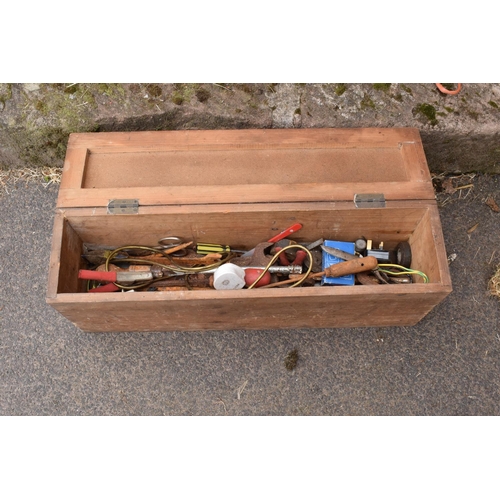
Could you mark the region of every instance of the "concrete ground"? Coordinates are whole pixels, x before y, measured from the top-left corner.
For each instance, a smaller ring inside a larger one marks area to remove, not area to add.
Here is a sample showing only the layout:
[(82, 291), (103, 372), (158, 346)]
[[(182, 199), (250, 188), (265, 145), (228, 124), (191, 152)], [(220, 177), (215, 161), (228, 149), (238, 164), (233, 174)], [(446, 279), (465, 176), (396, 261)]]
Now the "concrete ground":
[[(500, 203), (500, 176), (478, 176), (452, 179), (456, 187), (472, 183), (474, 188), (445, 189), (437, 194), (448, 255), (457, 254), (450, 266), (454, 292), (415, 327), (397, 328), (333, 329), (197, 332), (84, 334), (44, 302), (57, 185), (25, 184), (9, 185), (9, 193), (0, 195), (0, 415), (500, 415), (500, 334), (500, 300), (487, 293), (488, 282), (500, 260), (500, 215), (484, 203), (489, 195)], [(296, 348), (300, 357), (293, 373), (284, 368), (285, 355)]]

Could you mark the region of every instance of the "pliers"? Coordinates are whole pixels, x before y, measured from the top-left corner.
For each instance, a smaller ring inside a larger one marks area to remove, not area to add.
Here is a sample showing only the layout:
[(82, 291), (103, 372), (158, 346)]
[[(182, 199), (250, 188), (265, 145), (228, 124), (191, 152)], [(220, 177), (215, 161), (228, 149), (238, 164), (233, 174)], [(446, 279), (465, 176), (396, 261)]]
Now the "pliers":
[[(279, 258), (280, 264), (284, 266), (296, 265), (297, 266), (302, 266), (307, 254), (304, 250), (298, 250), (296, 251), (294, 260), (291, 263), (286, 255), (286, 251), (280, 253)], [(284, 239), (275, 244), (273, 248), (273, 253), (277, 253), (281, 250), (292, 244), (290, 240)]]

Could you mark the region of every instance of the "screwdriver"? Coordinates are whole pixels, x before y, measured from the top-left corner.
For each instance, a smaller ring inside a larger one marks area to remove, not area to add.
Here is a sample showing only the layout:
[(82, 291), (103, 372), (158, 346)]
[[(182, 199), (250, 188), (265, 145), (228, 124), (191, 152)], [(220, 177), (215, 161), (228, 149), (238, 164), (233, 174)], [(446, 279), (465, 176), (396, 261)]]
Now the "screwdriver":
[[(248, 251), (232, 249), (229, 245), (223, 245), (207, 243), (198, 243), (196, 246), (196, 253), (203, 255), (213, 253), (227, 253), (231, 252), (236, 253), (242, 253), (244, 257), (253, 255), (254, 249)], [(274, 243), (282, 239), (296, 231), (302, 228), (302, 224), (296, 223), (282, 232), (268, 240), (268, 242)]]
[(207, 243), (198, 243), (196, 246), (196, 253), (198, 254), (205, 255), (213, 253), (227, 253), (231, 252), (238, 253), (243, 253), (246, 251), (233, 249), (228, 245), (223, 245)]

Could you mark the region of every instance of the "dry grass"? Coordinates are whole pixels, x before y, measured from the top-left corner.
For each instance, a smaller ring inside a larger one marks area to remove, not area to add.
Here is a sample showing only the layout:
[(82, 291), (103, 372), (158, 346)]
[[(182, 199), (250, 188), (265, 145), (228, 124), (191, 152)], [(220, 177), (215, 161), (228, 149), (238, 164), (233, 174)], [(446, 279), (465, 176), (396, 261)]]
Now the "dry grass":
[(496, 270), (496, 271), (489, 281), (489, 289), (490, 293), (500, 299), (500, 265), (499, 265)]
[(443, 207), (449, 203), (461, 200), (465, 200), (474, 190), (473, 180), (477, 174), (473, 173), (471, 174), (450, 175), (444, 174), (436, 174), (431, 176), (436, 192), (436, 196), (439, 206)]
[(16, 182), (23, 181), (27, 183), (32, 182), (41, 183), (45, 188), (52, 184), (59, 184), (61, 180), (62, 169), (54, 167), (46, 167), (41, 169), (23, 168), (25, 169), (4, 170), (0, 170), (0, 190), (9, 193), (8, 187)]

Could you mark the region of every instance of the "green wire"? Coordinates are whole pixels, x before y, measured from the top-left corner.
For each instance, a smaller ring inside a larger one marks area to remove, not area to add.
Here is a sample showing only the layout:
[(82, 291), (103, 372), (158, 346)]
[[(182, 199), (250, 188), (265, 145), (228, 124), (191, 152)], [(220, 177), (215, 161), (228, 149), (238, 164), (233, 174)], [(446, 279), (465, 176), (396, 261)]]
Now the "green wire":
[[(422, 277), (425, 283), (429, 283), (429, 279), (426, 274), (418, 270), (411, 269), (395, 264), (379, 264), (378, 267), (380, 272), (382, 272), (386, 274), (398, 276), (399, 275), (411, 274), (418, 275)], [(390, 271), (391, 268), (394, 268), (402, 270), (401, 272)], [(381, 269), (385, 267), (390, 269)]]

